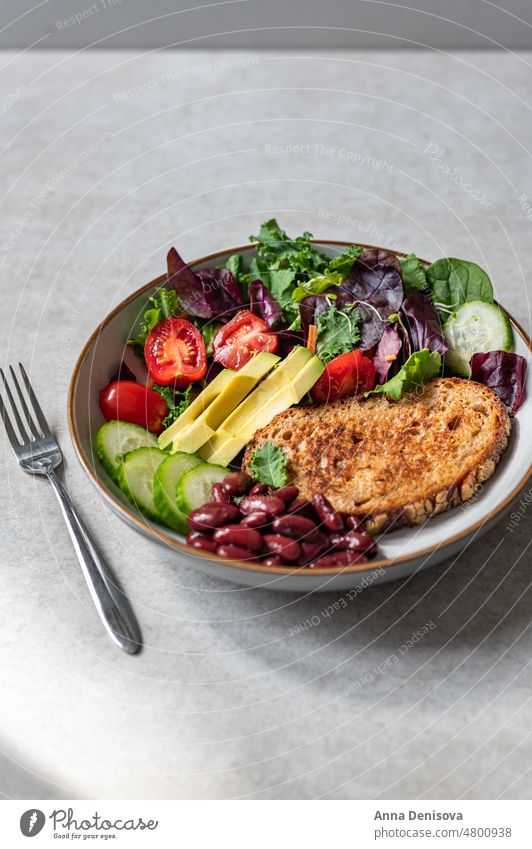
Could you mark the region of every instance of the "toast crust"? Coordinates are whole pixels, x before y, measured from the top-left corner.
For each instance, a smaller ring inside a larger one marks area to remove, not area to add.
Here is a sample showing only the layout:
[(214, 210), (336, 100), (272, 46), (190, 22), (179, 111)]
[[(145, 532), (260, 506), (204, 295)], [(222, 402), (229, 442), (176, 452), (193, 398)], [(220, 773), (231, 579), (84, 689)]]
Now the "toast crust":
[(300, 488), (300, 497), (305, 499), (321, 491), (338, 510), (356, 515), (365, 521), (368, 532), (374, 534), (406, 526), (423, 524), (430, 516), (441, 513), (471, 498), (492, 475), (508, 442), (511, 426), (510, 418), (502, 402), (491, 389), (473, 381), (456, 378), (438, 378), (395, 402), (383, 396), (344, 399), (317, 407), (294, 407), (276, 416), (268, 426), (257, 431), (245, 454), (242, 467), (246, 471), (254, 451), (266, 442), (272, 442), (286, 452), (293, 483)]

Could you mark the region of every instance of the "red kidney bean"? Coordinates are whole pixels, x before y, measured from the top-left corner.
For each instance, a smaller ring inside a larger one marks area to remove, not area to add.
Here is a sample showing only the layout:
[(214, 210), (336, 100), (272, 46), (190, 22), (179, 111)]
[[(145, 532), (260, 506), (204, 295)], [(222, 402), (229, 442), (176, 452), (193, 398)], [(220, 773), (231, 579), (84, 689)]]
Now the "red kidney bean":
[(364, 531), (364, 523), (356, 516), (348, 513), (345, 517), (345, 523), (347, 528), (351, 530), (358, 531)]
[(310, 519), (311, 520), (315, 520), (316, 514), (311, 502), (307, 500), (304, 501), (300, 500), (301, 501), (296, 501), (287, 507), (286, 511), (288, 514), (292, 514), (296, 513)]
[(188, 517), (188, 523), (191, 529), (206, 532), (212, 531), (214, 528), (237, 521), (240, 517), (239, 509), (235, 505), (231, 504), (210, 502), (192, 511)]
[(258, 483), (253, 485), (248, 494), (252, 496), (256, 495), (260, 495), (268, 493), (269, 488), (267, 484), (262, 483)]
[(256, 559), (256, 555), (249, 549), (230, 544), (225, 545), (218, 545), (216, 552), (220, 557), (236, 560), (247, 560)]
[(230, 503), (231, 496), (224, 489), (222, 483), (216, 482), (218, 483), (213, 484), (211, 490), (211, 498), (213, 502), (220, 503)]
[(266, 513), (260, 511), (247, 514), (241, 520), (240, 524), (245, 527), (254, 528), (262, 528), (269, 526), (270, 518)]
[(263, 512), (271, 516), (277, 515), (285, 512), (285, 503), (279, 498), (270, 495), (256, 496), (247, 496), (242, 499), (239, 506), (241, 513), (248, 514), (254, 512)]
[(302, 553), (298, 561), (300, 565), (307, 565), (318, 558), (321, 553), (322, 553), (323, 549), (319, 546), (313, 543), (305, 543), (301, 545), (302, 549)]
[(243, 526), (239, 524), (236, 524), (218, 528), (214, 533), (212, 538), (216, 543), (225, 545), (228, 544), (257, 551), (262, 548), (262, 538), (259, 532), (255, 529)]
[(265, 547), (274, 554), (287, 561), (292, 562), (298, 559), (301, 552), (301, 548), (298, 542), (288, 537), (278, 534), (266, 534), (263, 538)]
[(205, 534), (199, 531), (190, 531), (189, 532), (186, 537), (186, 540), (188, 544), (192, 544), (195, 539), (204, 537), (206, 535)]
[(290, 504), (297, 498), (299, 494), (299, 490), (296, 486), (288, 485), (273, 492), (272, 495), (282, 499), (286, 504)]
[(273, 519), (272, 528), (275, 532), (303, 541), (309, 542), (318, 534), (318, 529), (315, 523), (311, 520), (305, 517), (292, 514), (286, 514)]
[(276, 566), (281, 566), (286, 565), (280, 557), (276, 556), (270, 556), (265, 559), (261, 561), (263, 565), (267, 567)]
[(211, 552), (217, 552), (218, 547), (216, 543), (212, 541), (209, 537), (199, 534), (190, 544), (194, 548), (195, 548)]
[(302, 542), (301, 545), (302, 550), (301, 563), (308, 563), (316, 558), (329, 548), (329, 542), (327, 536), (319, 531), (312, 542)]
[(324, 568), (340, 566), (347, 566), (359, 563), (366, 562), (366, 558), (363, 553), (358, 553), (345, 550), (342, 550), (323, 555), (309, 564), (309, 568)]
[(332, 546), (339, 549), (348, 549), (354, 551), (364, 551), (372, 547), (374, 543), (373, 539), (366, 533), (352, 530), (344, 534), (331, 534), (329, 538), (331, 545)]
[(326, 497), (322, 493), (318, 493), (312, 496), (312, 504), (320, 519), (328, 530), (335, 532), (343, 531), (343, 520), (341, 515), (333, 507)]
[(245, 472), (232, 472), (225, 477), (222, 483), (223, 490), (231, 496), (240, 496), (245, 494), (249, 490), (253, 483), (251, 478)]

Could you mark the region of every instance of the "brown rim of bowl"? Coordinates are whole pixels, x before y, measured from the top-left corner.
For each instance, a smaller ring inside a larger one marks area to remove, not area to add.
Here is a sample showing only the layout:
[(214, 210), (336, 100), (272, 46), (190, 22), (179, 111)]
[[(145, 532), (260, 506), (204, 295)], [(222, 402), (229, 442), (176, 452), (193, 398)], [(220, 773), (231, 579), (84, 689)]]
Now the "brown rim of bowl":
[[(298, 574), (322, 576), (368, 572), (404, 563), (430, 554), (443, 547), (447, 547), (467, 537), (502, 513), (527, 483), (532, 474), (532, 465), (504, 500), (484, 518), (436, 546), (429, 546), (410, 555), (398, 558), (384, 558), (341, 568), (282, 567), (265, 567), (261, 564), (230, 560), (193, 548), (175, 539), (160, 529), (145, 523), (108, 490), (85, 458), (74, 420), (74, 398), (79, 371), (91, 348), (106, 325), (126, 306), (140, 295), (149, 291), (166, 280), (167, 275), (163, 274), (129, 295), (106, 316), (86, 342), (76, 362), (70, 382), (67, 402), (68, 422), (71, 437), (77, 457), (88, 476), (103, 496), (124, 519), (144, 534), (148, 533), (159, 541), (179, 551), (199, 558), (266, 575), (293, 575)], [(218, 251), (191, 261), (190, 266), (208, 263), (228, 254), (245, 252), (255, 249), (255, 242)], [(532, 342), (520, 324), (502, 307), (510, 320), (513, 327), (532, 353)], [(313, 244), (337, 247), (347, 247), (352, 243), (343, 241), (312, 239)], [(361, 247), (382, 250), (390, 249), (361, 243)], [(406, 252), (390, 251), (398, 256), (407, 257)], [(429, 265), (429, 261), (421, 260), (425, 265)]]

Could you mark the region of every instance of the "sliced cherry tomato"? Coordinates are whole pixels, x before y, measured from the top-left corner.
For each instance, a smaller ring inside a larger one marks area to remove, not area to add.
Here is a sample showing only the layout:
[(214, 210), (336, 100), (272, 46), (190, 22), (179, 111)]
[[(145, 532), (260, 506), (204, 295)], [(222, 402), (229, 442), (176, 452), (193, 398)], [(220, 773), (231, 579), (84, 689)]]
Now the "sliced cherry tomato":
[(318, 404), (334, 401), (345, 397), (359, 394), (373, 389), (375, 381), (375, 370), (372, 360), (357, 350), (339, 355), (329, 363), (311, 391), (312, 399)]
[(153, 328), (146, 341), (144, 351), (145, 360), (151, 377), (160, 385), (173, 385), (178, 389), (183, 388), (193, 382), (203, 378), (206, 372), (207, 361), (205, 344), (202, 335), (192, 323), (186, 320), (170, 317), (160, 322)]
[(162, 421), (168, 415), (169, 409), (164, 399), (157, 393), (141, 384), (127, 380), (112, 382), (100, 392), (100, 408), (106, 420), (119, 420), (137, 424), (146, 428), (152, 433), (159, 434), (163, 431)]
[(256, 316), (249, 310), (243, 310), (217, 332), (213, 340), (214, 361), (220, 363), (227, 368), (238, 370), (248, 362), (256, 352), (266, 351), (273, 353), (277, 350), (278, 342), (277, 336), (262, 319)]

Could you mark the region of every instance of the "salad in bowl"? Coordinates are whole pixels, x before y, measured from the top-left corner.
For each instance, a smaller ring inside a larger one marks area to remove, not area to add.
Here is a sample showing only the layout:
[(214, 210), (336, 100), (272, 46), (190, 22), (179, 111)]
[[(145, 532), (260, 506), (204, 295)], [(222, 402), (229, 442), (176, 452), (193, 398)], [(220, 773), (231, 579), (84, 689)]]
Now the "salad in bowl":
[(127, 339), (126, 356), (110, 366), (111, 379), (99, 386), (99, 406), (105, 420), (93, 440), (98, 460), (114, 482), (146, 520), (185, 536), (188, 546), (202, 555), (269, 568), (342, 569), (374, 559), (383, 535), (402, 527), (419, 525), (469, 499), (493, 475), (510, 437), (513, 419), (525, 397), (526, 357), (516, 352), (514, 330), (506, 312), (495, 302), (490, 278), (475, 262), (446, 257), (429, 265), (414, 255), (355, 245), (325, 250), (307, 232), (291, 239), (272, 218), (251, 238), (255, 251), (229, 254), (223, 263), (194, 270), (172, 246), (167, 255), (167, 275), (149, 295)]

